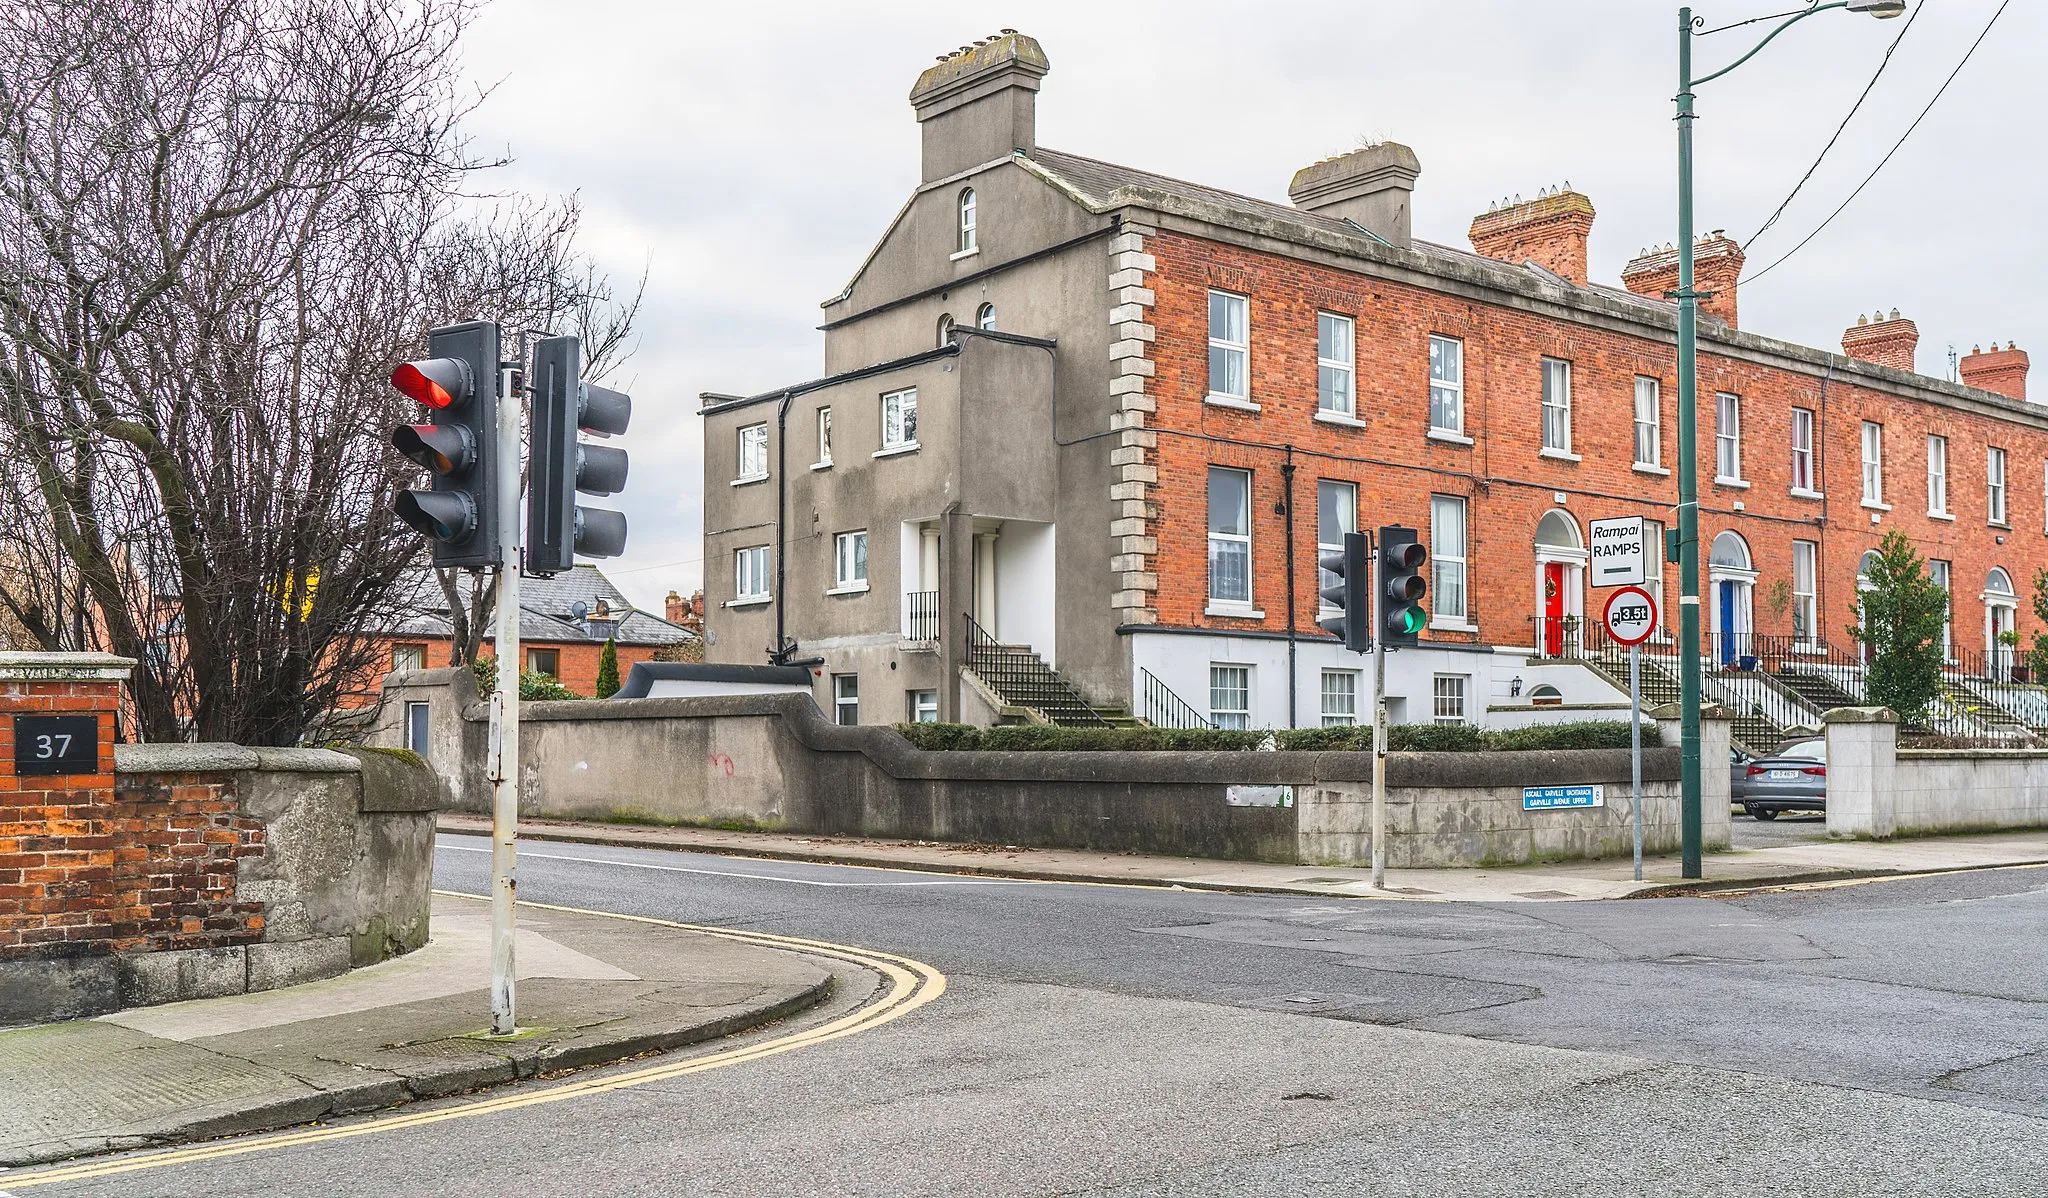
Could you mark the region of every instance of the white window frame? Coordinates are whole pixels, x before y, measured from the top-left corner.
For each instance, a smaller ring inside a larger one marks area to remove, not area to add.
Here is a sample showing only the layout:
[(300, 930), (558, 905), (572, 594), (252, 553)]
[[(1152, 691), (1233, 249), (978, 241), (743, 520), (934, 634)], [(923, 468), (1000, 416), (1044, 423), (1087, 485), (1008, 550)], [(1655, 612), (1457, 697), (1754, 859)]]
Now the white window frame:
[(1792, 595), (1792, 613), (1795, 650), (1817, 649), (1819, 645), (1817, 593), (1818, 563), (1818, 542), (1796, 538), (1793, 542)]
[[(1321, 600), (1320, 591), (1334, 582), (1335, 576), (1320, 567), (1323, 554), (1342, 553), (1343, 547), (1342, 533), (1357, 531), (1357, 483), (1340, 480), (1318, 479), (1317, 484), (1317, 496), (1318, 604), (1319, 616), (1328, 616), (1336, 611)], [(1340, 490), (1347, 496), (1339, 502), (1339, 512), (1346, 517), (1336, 542), (1324, 540), (1325, 529), (1322, 522), (1323, 508), (1323, 493), (1325, 488)]]
[(1987, 523), (1994, 526), (2009, 527), (2006, 484), (2007, 485), (2006, 451), (1999, 447), (1987, 447)]
[[(1317, 317), (1318, 414), (1356, 420), (1356, 358), (1355, 321), (1351, 316), (1319, 310)], [(1341, 336), (1342, 346), (1331, 346), (1332, 332)], [(1333, 348), (1339, 356), (1330, 356)]]
[(1814, 469), (1814, 448), (1815, 414), (1812, 409), (1793, 407), (1791, 411), (1790, 433), (1791, 443), (1791, 492), (1796, 495), (1811, 496), (1820, 494)]
[(1661, 521), (1645, 520), (1646, 547), (1644, 588), (1652, 594), (1656, 601), (1656, 635), (1661, 639), (1667, 626), (1666, 620), (1667, 612), (1664, 587), (1665, 571), (1665, 526)]
[(909, 691), (908, 707), (911, 723), (938, 723), (938, 693), (934, 688)]
[[(1462, 496), (1435, 494), (1431, 496), (1430, 553), (1432, 575), (1430, 591), (1431, 618), (1429, 627), (1462, 630), (1470, 628), (1469, 521), (1467, 500)], [(1459, 602), (1453, 611), (1445, 602), (1452, 589), (1445, 585), (1447, 576), (1456, 573), (1456, 591)], [(1457, 540), (1455, 554), (1445, 535), (1446, 514), (1453, 514)]]
[(736, 433), (737, 453), (735, 485), (761, 481), (768, 479), (767, 424), (763, 422), (740, 427)]
[(1927, 439), (1927, 515), (1945, 518), (1950, 515), (1947, 500), (1946, 472), (1948, 439), (1942, 435), (1930, 434)]
[[(1252, 564), (1251, 503), (1252, 471), (1233, 467), (1210, 466), (1206, 488), (1212, 495), (1216, 476), (1223, 472), (1241, 475), (1244, 480), (1244, 499), (1241, 510), (1243, 533), (1222, 533), (1213, 530), (1214, 518), (1208, 519), (1208, 608), (1213, 611), (1220, 610), (1230, 614), (1251, 615), (1255, 592)], [(1240, 546), (1244, 565), (1244, 594), (1240, 597), (1221, 597), (1217, 595), (1217, 564), (1219, 547)]]
[(975, 188), (970, 186), (962, 189), (956, 200), (956, 250), (953, 257), (962, 257), (976, 253), (978, 249), (978, 198)]
[(772, 563), (770, 545), (743, 547), (735, 551), (734, 599), (727, 606), (734, 606), (767, 602), (772, 598), (770, 574)]
[[(1463, 344), (1461, 339), (1432, 333), (1429, 339), (1429, 427), (1431, 431), (1460, 436), (1464, 434)], [(1449, 423), (1441, 423), (1438, 416), (1448, 414), (1451, 418)]]
[[(1249, 382), (1249, 298), (1245, 294), (1212, 288), (1208, 291), (1209, 315), (1208, 343), (1209, 347), (1207, 389), (1207, 401), (1230, 406), (1256, 408), (1251, 402)], [(1217, 300), (1225, 301), (1226, 312), (1234, 302), (1242, 331), (1242, 340), (1233, 340), (1217, 334)], [(1235, 392), (1219, 390), (1216, 367), (1219, 353), (1227, 360), (1233, 357), (1238, 365), (1240, 390)]]
[[(1321, 670), (1320, 685), (1320, 714), (1322, 727), (1357, 727), (1359, 670)], [(1333, 682), (1339, 684), (1333, 688)]]
[(954, 318), (948, 313), (942, 313), (936, 324), (936, 348), (944, 348), (951, 343), (953, 331), (956, 325)]
[(874, 456), (882, 456), (919, 448), (919, 443), (916, 437), (917, 388), (911, 387), (887, 392), (880, 397), (882, 418), (881, 423), (881, 448)]
[(1741, 454), (1741, 396), (1731, 392), (1716, 392), (1716, 482), (1722, 484), (1743, 484)]
[(1470, 724), (1468, 702), (1470, 675), (1438, 673), (1433, 675), (1432, 688), (1432, 723), (1439, 725), (1456, 726)]
[(1942, 641), (1943, 661), (1953, 660), (1953, 593), (1952, 589), (1953, 563), (1949, 560), (1929, 558), (1928, 563), (1929, 579), (1944, 590), (1946, 600)]
[(431, 741), (431, 701), (407, 701), (405, 705), (405, 749), (427, 758)]
[[(1540, 400), (1540, 451), (1543, 455), (1578, 460), (1571, 450), (1572, 440), (1571, 383), (1572, 363), (1566, 359), (1545, 356), (1541, 357)], [(1553, 386), (1553, 379), (1560, 385)]]
[[(1242, 730), (1251, 727), (1251, 666), (1237, 663), (1211, 663), (1209, 689), (1211, 722), (1214, 727)], [(1237, 698), (1241, 706), (1219, 706), (1219, 698)], [(1233, 686), (1228, 679), (1235, 676), (1236, 682)]]
[(392, 651), (392, 672), (413, 672), (425, 669), (426, 653), (426, 645), (412, 643), (394, 644)]
[(1634, 466), (1661, 471), (1661, 381), (1653, 376), (1636, 375), (1634, 379), (1633, 419)]
[(996, 308), (992, 302), (983, 302), (976, 311), (976, 328), (986, 331), (994, 331), (996, 326)]
[(868, 567), (868, 532), (863, 529), (834, 534), (834, 584), (827, 594), (865, 592), (869, 590)]
[(833, 716), (835, 724), (843, 726), (857, 726), (859, 721), (859, 675), (855, 673), (836, 673), (831, 675), (832, 683)]
[(1885, 511), (1890, 509), (1883, 499), (1883, 427), (1881, 423), (1863, 420), (1861, 427), (1860, 448), (1862, 472), (1862, 505)]
[(828, 405), (818, 408), (816, 420), (818, 457), (813, 469), (830, 467), (833, 463), (832, 448), (832, 408)]

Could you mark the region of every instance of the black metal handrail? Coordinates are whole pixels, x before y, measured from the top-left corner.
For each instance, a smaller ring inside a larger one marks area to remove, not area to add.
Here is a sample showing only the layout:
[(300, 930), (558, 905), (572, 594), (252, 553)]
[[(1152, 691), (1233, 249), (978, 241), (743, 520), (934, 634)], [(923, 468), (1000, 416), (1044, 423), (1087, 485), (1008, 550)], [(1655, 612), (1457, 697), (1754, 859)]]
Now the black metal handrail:
[(1032, 650), (1004, 645), (988, 634), (969, 613), (963, 613), (966, 632), (966, 664), (1006, 704), (1026, 708), (1052, 723), (1085, 726), (1112, 726), (1064, 677), (1049, 667)]
[(1142, 686), (1144, 720), (1153, 726), (1171, 728), (1214, 728), (1214, 722), (1188, 703), (1147, 669), (1140, 667)]
[(905, 597), (903, 631), (904, 640), (917, 643), (932, 643), (939, 640), (941, 631), (941, 619), (938, 590), (906, 593)]

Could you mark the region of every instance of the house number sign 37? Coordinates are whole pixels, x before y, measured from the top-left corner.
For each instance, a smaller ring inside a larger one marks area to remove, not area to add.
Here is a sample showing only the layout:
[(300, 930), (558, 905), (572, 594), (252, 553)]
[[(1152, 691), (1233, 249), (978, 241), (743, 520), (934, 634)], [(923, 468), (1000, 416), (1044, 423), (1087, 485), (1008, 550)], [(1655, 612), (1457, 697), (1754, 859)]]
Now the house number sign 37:
[(100, 761), (99, 718), (92, 715), (16, 715), (14, 719), (14, 763), (17, 776), (97, 775)]

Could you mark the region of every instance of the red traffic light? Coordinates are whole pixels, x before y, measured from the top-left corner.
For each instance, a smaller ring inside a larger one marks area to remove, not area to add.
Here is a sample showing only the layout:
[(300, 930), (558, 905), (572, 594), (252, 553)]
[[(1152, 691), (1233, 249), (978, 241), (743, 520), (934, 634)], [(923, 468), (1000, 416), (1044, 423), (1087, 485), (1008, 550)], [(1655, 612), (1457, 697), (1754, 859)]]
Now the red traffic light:
[(391, 377), (392, 385), (404, 395), (430, 408), (445, 409), (463, 402), (471, 393), (473, 382), (468, 364), (460, 359), (448, 358), (435, 358), (403, 363), (394, 370)]

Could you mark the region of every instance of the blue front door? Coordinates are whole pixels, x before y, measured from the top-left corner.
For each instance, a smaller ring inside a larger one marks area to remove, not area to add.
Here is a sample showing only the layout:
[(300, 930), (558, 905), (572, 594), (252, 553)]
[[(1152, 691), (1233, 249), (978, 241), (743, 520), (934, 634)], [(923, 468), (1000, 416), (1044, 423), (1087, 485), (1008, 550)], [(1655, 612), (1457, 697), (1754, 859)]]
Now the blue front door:
[(1734, 664), (1737, 655), (1735, 603), (1736, 599), (1736, 584), (1731, 581), (1723, 581), (1718, 584), (1719, 590), (1719, 617), (1720, 661), (1724, 666)]

